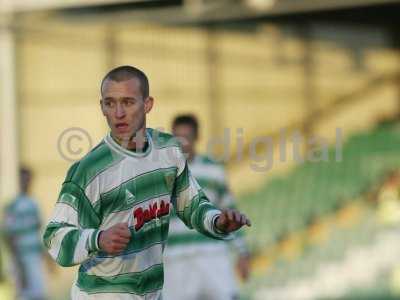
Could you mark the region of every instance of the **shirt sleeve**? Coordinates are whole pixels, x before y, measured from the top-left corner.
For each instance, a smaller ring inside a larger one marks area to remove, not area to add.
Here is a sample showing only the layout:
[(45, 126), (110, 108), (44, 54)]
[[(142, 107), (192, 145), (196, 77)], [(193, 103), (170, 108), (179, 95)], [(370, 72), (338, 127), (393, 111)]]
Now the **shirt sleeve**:
[(172, 199), (173, 204), (178, 217), (183, 221), (186, 226), (214, 239), (231, 239), (233, 234), (224, 234), (217, 231), (215, 227), (215, 220), (221, 213), (219, 209), (212, 205), (204, 193), (195, 179), (191, 174), (187, 162), (180, 149), (177, 153), (178, 159), (178, 173), (174, 185), (174, 189)]
[(71, 181), (63, 183), (59, 197), (54, 209), (53, 214), (45, 230), (43, 238), (44, 244), (52, 257), (59, 265), (67, 267), (81, 264), (99, 250), (97, 239), (100, 232), (99, 228), (100, 224), (100, 220), (84, 192), (78, 185)]

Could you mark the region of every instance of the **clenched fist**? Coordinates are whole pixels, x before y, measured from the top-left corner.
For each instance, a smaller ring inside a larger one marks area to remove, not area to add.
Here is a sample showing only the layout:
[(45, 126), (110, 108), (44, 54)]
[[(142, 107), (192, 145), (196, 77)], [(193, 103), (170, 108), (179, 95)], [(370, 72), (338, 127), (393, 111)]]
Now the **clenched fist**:
[(221, 213), (217, 218), (215, 222), (215, 225), (218, 230), (224, 233), (229, 233), (233, 231), (235, 231), (239, 229), (244, 225), (251, 226), (251, 222), (250, 221), (245, 215), (234, 209), (224, 209)]
[(126, 247), (130, 240), (131, 234), (127, 223), (119, 223), (106, 230), (100, 232), (98, 243), (101, 250), (109, 254), (117, 254), (122, 252)]

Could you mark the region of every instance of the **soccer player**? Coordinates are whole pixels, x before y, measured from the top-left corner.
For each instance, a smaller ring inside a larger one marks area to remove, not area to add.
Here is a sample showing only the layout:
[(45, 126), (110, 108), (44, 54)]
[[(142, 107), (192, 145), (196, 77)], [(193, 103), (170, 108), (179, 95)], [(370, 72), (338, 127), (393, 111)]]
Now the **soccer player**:
[(20, 170), (20, 193), (11, 203), (6, 206), (5, 211), (4, 229), (7, 243), (11, 251), (14, 267), (17, 291), (17, 298), (24, 300), (40, 300), (45, 299), (44, 268), (44, 253), (40, 237), (40, 223), (39, 210), (35, 200), (29, 196), (29, 191), (32, 175), (30, 170), (22, 167)]
[[(237, 286), (234, 275), (234, 269), (231, 263), (229, 247), (226, 242), (211, 239), (185, 227), (176, 215), (171, 217), (168, 241), (165, 253), (165, 275), (164, 296), (165, 300), (232, 300), (238, 297)], [(187, 157), (190, 173), (194, 176), (209, 199), (218, 208), (234, 208), (233, 198), (227, 187), (224, 170), (222, 166), (206, 156), (197, 154), (195, 149), (195, 145), (198, 137), (198, 121), (193, 115), (179, 115), (174, 120), (172, 126), (173, 134), (181, 139), (183, 151)], [(237, 251), (238, 257), (238, 268), (241, 278), (247, 279), (249, 268), (249, 254), (243, 239), (238, 237), (231, 241)]]
[(146, 127), (146, 116), (152, 109), (154, 100), (149, 94), (149, 85), (147, 77), (141, 70), (130, 66), (121, 66), (110, 71), (103, 79), (101, 85), (101, 108), (110, 128), (110, 132), (99, 145), (71, 167), (64, 182), (51, 219), (44, 234), (44, 242), (52, 257), (62, 266), (80, 265), (78, 275), (71, 292), (71, 299), (122, 299), (161, 299), (161, 292), (163, 285), (163, 250), (167, 239), (171, 206), (174, 206), (178, 216), (189, 228), (193, 228), (205, 235), (218, 239), (229, 239), (232, 233), (250, 222), (246, 216), (235, 210), (218, 210), (209, 201), (195, 180), (190, 174), (185, 158), (176, 140), (171, 135)]

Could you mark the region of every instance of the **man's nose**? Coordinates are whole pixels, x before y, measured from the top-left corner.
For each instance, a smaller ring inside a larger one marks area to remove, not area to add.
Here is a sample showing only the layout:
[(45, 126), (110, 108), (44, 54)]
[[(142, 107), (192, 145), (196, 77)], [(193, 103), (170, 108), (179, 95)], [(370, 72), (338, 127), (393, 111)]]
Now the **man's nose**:
[(125, 110), (123, 106), (124, 105), (122, 105), (118, 103), (116, 107), (116, 117), (119, 118), (123, 118), (125, 115)]

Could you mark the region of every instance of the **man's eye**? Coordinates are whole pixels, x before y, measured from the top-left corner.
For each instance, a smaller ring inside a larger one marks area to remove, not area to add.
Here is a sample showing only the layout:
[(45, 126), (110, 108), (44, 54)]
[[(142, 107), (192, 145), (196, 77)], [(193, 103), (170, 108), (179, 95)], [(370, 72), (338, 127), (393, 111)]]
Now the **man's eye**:
[(134, 104), (134, 100), (126, 99), (127, 100), (123, 100), (125, 101), (123, 102), (125, 106), (130, 106)]

